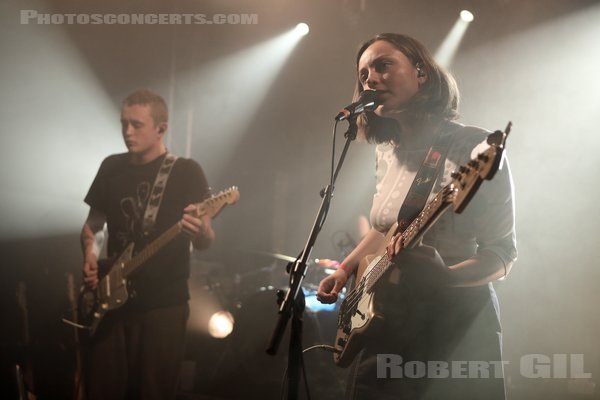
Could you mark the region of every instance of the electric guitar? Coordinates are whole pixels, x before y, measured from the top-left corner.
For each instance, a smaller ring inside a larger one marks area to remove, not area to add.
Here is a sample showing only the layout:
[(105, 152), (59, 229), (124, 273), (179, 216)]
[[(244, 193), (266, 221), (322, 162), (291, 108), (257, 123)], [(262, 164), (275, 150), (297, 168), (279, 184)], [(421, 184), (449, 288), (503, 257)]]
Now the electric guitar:
[[(94, 334), (103, 318), (107, 313), (124, 305), (128, 299), (128, 277), (142, 267), (146, 261), (152, 257), (155, 253), (179, 235), (182, 230), (181, 222), (177, 222), (133, 257), (134, 243), (130, 243), (101, 279), (98, 284), (96, 289), (89, 289), (86, 284), (82, 286), (78, 302), (79, 316), (79, 327), (88, 329), (90, 337)], [(228, 204), (234, 204), (239, 198), (239, 192), (237, 187), (232, 187), (196, 205), (196, 209), (193, 214), (196, 219), (208, 214), (212, 219)]]
[[(358, 266), (354, 287), (346, 296), (341, 305), (338, 317), (336, 338), (334, 343), (335, 351), (333, 356), (335, 364), (341, 367), (348, 366), (362, 347), (364, 336), (370, 336), (378, 330), (384, 318), (380, 305), (380, 296), (377, 284), (383, 281), (382, 277), (387, 276), (393, 264), (387, 256), (386, 248), (391, 239), (399, 231), (397, 222), (391, 228), (386, 235), (384, 243), (375, 254), (365, 257)], [(492, 179), (501, 165), (506, 139), (513, 124), (509, 123), (505, 132), (497, 131), (489, 135), (487, 140), (489, 148), (451, 174), (453, 180), (427, 203), (421, 212), (401, 234), (404, 248), (415, 247), (426, 232), (452, 204), (455, 213), (461, 213), (474, 195), (483, 181)]]

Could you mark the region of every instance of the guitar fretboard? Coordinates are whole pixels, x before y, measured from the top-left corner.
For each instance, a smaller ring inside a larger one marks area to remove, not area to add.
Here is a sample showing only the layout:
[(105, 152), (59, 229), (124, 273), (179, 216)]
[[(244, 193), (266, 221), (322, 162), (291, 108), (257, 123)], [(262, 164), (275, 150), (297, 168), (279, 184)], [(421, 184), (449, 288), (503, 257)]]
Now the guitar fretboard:
[(157, 252), (178, 235), (181, 231), (181, 227), (180, 222), (178, 222), (162, 234), (149, 245), (147, 246), (127, 263), (123, 269), (123, 277), (126, 278), (134, 272)]
[[(127, 278), (133, 273), (157, 252), (182, 232), (181, 222), (178, 222), (171, 227), (132, 258), (122, 267), (122, 277)], [(227, 190), (220, 193), (197, 204), (194, 216), (197, 218), (207, 215), (212, 218), (216, 216), (226, 204), (231, 204), (236, 202), (239, 197), (239, 192), (235, 186)]]
[[(405, 249), (413, 246), (417, 241), (426, 231), (443, 213), (451, 204), (450, 196), (455, 190), (452, 183), (442, 189), (425, 207), (411, 223), (401, 234)], [(365, 288), (368, 292), (386, 272), (392, 264), (388, 258), (387, 254), (384, 253), (379, 255), (379, 258), (374, 266), (369, 270), (365, 276)]]

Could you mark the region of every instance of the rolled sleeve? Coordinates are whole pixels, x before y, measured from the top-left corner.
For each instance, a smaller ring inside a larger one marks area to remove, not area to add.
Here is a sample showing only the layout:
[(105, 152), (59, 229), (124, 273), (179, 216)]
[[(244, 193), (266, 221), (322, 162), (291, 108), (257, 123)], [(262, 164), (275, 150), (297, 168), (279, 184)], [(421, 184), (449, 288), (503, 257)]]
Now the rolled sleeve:
[(478, 245), (477, 252), (485, 250), (491, 251), (499, 256), (506, 266), (516, 260), (517, 256), (515, 225), (515, 217), (514, 194), (512, 178), (508, 161), (505, 156), (502, 168), (496, 174), (492, 181), (483, 183), (475, 202), (472, 206), (476, 240)]

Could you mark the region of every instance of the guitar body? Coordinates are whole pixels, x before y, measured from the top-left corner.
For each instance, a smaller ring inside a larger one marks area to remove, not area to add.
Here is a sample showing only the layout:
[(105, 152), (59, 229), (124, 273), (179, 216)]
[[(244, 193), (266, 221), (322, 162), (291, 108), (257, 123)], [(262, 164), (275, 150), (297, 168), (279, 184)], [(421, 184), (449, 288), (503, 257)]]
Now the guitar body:
[[(387, 263), (387, 244), (397, 231), (398, 227), (395, 223), (388, 231), (382, 244), (375, 254), (366, 256), (358, 265), (354, 287), (341, 304), (338, 319), (338, 326), (334, 346), (337, 350), (334, 354), (334, 362), (341, 367), (347, 367), (363, 346), (365, 337), (376, 335), (384, 320), (383, 307), (384, 301), (382, 291), (376, 291), (376, 287), (368, 288), (366, 283), (376, 274), (383, 263)], [(386, 271), (379, 281), (377, 287), (391, 279), (391, 269)]]
[[(384, 320), (384, 316), (382, 310), (381, 292), (373, 291), (363, 291), (361, 296), (357, 297), (347, 297), (341, 304), (334, 347), (340, 352), (334, 352), (334, 362), (341, 367), (348, 367), (356, 355), (362, 348), (364, 344), (364, 339), (369, 336), (376, 335)], [(356, 282), (361, 282), (361, 280), (379, 260), (381, 256), (370, 255), (366, 257), (359, 265), (356, 278)]]
[(82, 286), (78, 302), (79, 304), (78, 308), (80, 313), (79, 319), (82, 324), (88, 327), (90, 335), (94, 334), (98, 326), (104, 317), (108, 312), (119, 308), (125, 304), (129, 295), (127, 289), (127, 280), (123, 275), (125, 265), (132, 259), (134, 245), (132, 242), (114, 263), (110, 264), (110, 260), (99, 260), (99, 271), (108, 271), (100, 280), (95, 290), (90, 289), (85, 285)]

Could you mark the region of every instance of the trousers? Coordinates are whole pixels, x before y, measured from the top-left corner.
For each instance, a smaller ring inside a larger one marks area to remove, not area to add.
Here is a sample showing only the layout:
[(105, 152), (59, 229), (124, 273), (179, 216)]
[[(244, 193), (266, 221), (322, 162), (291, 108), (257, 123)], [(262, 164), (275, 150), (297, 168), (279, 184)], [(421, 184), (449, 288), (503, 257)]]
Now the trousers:
[(188, 302), (182, 304), (142, 311), (128, 308), (127, 305), (108, 314), (100, 324), (96, 333), (85, 350), (85, 383), (88, 400), (117, 400), (121, 399), (160, 400), (175, 399), (181, 366), (184, 357), (186, 324), (189, 314)]

